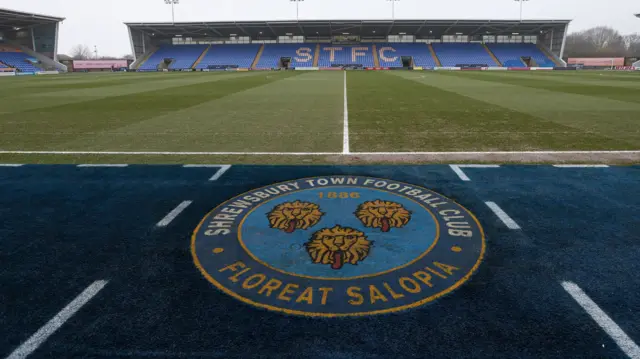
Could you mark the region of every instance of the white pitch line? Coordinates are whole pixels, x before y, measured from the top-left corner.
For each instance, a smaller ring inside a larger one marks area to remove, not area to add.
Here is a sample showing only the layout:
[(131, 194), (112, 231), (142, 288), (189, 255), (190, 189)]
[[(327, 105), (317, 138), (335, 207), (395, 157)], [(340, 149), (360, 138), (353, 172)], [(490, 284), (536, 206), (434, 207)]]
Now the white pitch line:
[(348, 108), (347, 85), (347, 71), (344, 71), (344, 109), (343, 132), (343, 149), (342, 154), (349, 154), (350, 152), (349, 130), (348, 113)]
[(0, 151), (0, 154), (28, 154), (41, 155), (45, 154), (60, 155), (175, 155), (179, 156), (186, 155), (240, 155), (244, 156), (249, 155), (272, 155), (295, 156), (308, 156), (341, 155), (341, 152), (203, 152), (187, 151), (183, 152), (155, 151)]
[(509, 155), (510, 154), (518, 155), (523, 154), (544, 155), (567, 154), (590, 154), (594, 155), (601, 154), (633, 154), (640, 155), (640, 150), (635, 150), (631, 151), (483, 151), (460, 151), (430, 152), (353, 152), (350, 154), (359, 155), (400, 155), (404, 156), (409, 155), (490, 155), (494, 154), (498, 155), (503, 154)]
[(497, 165), (493, 165), (471, 164), (463, 164), (461, 165), (450, 165), (450, 167), (459, 177), (462, 181), (470, 181), (470, 178), (466, 175), (462, 169), (463, 168), (498, 168), (501, 166)]
[(128, 166), (128, 164), (79, 164), (81, 165), (77, 165), (77, 167), (86, 168), (123, 168)]
[(573, 298), (591, 317), (616, 343), (623, 352), (629, 357), (635, 359), (640, 359), (640, 348), (603, 310), (577, 285), (575, 283), (568, 281), (563, 281), (561, 284), (563, 287)]
[(470, 179), (462, 170), (459, 165), (450, 165), (450, 167), (458, 176), (462, 181), (470, 181)]
[(457, 165), (458, 167), (463, 168), (500, 168), (500, 165), (482, 164), (460, 164), (462, 165)]
[(555, 165), (552, 167), (561, 168), (606, 168), (610, 167), (608, 165), (600, 164), (589, 165), (587, 164), (567, 164), (563, 165)]
[(184, 201), (181, 203), (164, 217), (164, 218), (155, 225), (158, 227), (165, 227), (171, 223), (178, 215), (192, 203), (192, 201)]
[(0, 167), (19, 167), (23, 166), (23, 164), (0, 164)]
[(516, 230), (520, 229), (520, 226), (497, 205), (496, 203), (492, 202), (484, 202), (509, 229)]
[(218, 171), (208, 180), (211, 181), (216, 181), (227, 171), (231, 168), (231, 165), (222, 165)]
[[(0, 151), (0, 154), (23, 154), (46, 155), (178, 155), (244, 155), (255, 155), (259, 156), (263, 155), (302, 156), (317, 156), (338, 155), (346, 155), (340, 152), (206, 152), (186, 151), (182, 152), (162, 151)], [(420, 155), (524, 155), (528, 154), (535, 155), (556, 155), (587, 154), (591, 155), (608, 154), (621, 154), (640, 155), (640, 150), (636, 151), (489, 151), (485, 152), (479, 151), (468, 152), (462, 151), (457, 152), (453, 151), (441, 152), (349, 152), (347, 155), (352, 156), (370, 155), (395, 156)]]
[(102, 280), (97, 280), (88, 287), (49, 321), (28, 339), (12, 352), (6, 359), (21, 359), (25, 358), (38, 348), (42, 344), (70, 318), (97, 294), (109, 282)]
[(184, 168), (219, 168), (224, 165), (217, 165), (199, 164), (186, 164), (188, 165), (183, 165)]

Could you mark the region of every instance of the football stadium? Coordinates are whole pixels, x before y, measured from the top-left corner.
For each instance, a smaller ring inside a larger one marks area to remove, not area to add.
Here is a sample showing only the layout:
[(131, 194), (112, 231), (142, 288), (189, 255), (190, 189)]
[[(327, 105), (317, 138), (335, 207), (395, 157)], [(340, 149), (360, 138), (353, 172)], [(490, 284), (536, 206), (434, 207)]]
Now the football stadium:
[(481, 19), (232, 21), (228, 22), (125, 22), (133, 60), (68, 60), (58, 57), (61, 18), (0, 8), (0, 358), (640, 358), (640, 176), (640, 60), (631, 57), (594, 66), (568, 61), (565, 52), (571, 20), (501, 20)]

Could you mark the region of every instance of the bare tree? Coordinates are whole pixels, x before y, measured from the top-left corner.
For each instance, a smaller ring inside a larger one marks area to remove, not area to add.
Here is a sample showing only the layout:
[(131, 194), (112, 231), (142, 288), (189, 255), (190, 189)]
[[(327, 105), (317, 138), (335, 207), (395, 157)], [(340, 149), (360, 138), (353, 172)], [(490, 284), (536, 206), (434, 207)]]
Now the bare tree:
[(640, 33), (634, 33), (636, 34), (631, 34), (623, 36), (625, 47), (626, 47), (628, 56), (636, 57), (640, 57)]
[(74, 46), (71, 50), (71, 57), (75, 60), (85, 60), (91, 57), (91, 51), (87, 45), (86, 45), (79, 44)]
[(122, 57), (122, 58), (126, 60), (134, 60), (134, 56), (130, 54), (127, 54)]
[(618, 31), (608, 27), (596, 27), (590, 29), (568, 35), (567, 38), (565, 54), (569, 57), (624, 57), (629, 55), (630, 46), (627, 42), (635, 40), (621, 35)]

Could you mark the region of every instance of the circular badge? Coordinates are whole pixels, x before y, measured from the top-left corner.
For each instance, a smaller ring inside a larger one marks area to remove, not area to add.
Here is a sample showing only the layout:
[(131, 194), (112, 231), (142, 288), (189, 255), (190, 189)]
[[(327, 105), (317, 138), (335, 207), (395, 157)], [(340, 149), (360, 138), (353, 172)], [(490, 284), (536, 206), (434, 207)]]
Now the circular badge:
[(259, 307), (290, 314), (327, 317), (371, 315), (399, 311), (423, 305), (452, 291), (469, 279), (481, 262), (485, 247), (484, 232), (477, 220), (468, 210), (444, 196), (422, 187), (386, 179), (352, 176), (326, 176), (279, 183), (253, 190), (222, 203), (204, 218), (193, 234), (191, 248), (194, 262), (205, 277), (219, 289), (241, 301)]

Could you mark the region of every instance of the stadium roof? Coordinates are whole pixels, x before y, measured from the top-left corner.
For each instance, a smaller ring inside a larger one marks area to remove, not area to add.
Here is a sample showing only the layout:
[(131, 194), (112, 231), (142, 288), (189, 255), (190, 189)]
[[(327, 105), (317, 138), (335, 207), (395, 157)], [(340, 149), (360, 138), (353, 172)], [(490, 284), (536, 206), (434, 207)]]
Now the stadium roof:
[(209, 37), (250, 36), (255, 39), (260, 37), (271, 38), (278, 36), (295, 35), (303, 35), (309, 37), (329, 37), (337, 35), (358, 35), (364, 37), (370, 37), (403, 34), (414, 35), (424, 38), (458, 34), (469, 35), (489, 34), (493, 35), (510, 34), (531, 35), (554, 30), (564, 31), (566, 25), (572, 20), (418, 20), (306, 20), (304, 21), (265, 21), (209, 22), (159, 23), (124, 23), (133, 30), (138, 30), (153, 36), (162, 38), (177, 36), (198, 38)]
[(5, 29), (19, 30), (20, 28), (24, 28), (36, 25), (55, 23), (63, 21), (64, 18), (50, 16), (23, 12), (7, 9), (0, 8), (0, 30)]

